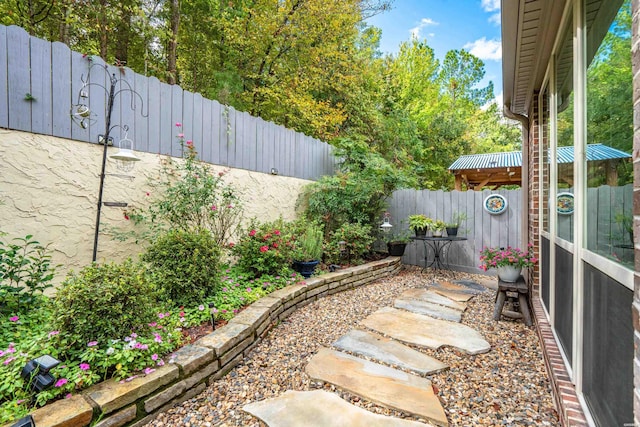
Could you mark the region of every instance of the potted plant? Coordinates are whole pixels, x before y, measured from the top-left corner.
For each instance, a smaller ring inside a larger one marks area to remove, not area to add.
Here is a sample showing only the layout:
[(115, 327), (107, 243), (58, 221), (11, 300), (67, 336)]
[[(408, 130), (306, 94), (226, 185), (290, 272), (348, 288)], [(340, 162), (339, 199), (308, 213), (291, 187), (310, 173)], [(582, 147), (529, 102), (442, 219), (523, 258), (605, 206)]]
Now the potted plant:
[(523, 267), (532, 267), (538, 262), (532, 251), (532, 245), (529, 244), (526, 251), (508, 246), (507, 248), (491, 248), (485, 247), (480, 253), (480, 264), (479, 268), (486, 271), (492, 268), (496, 268), (500, 280), (508, 282), (516, 282), (519, 277)]
[(463, 222), (468, 218), (465, 212), (454, 212), (451, 217), (450, 221), (446, 224), (446, 228), (447, 236), (454, 237), (452, 236), (457, 236), (459, 228)]
[(423, 214), (416, 214), (408, 216), (409, 222), (409, 228), (414, 231), (417, 237), (424, 237), (427, 231), (433, 223), (432, 219)]
[(293, 258), (294, 259), (293, 266), (294, 270), (300, 273), (303, 277), (308, 278), (313, 274), (323, 255), (323, 230), (319, 225), (311, 223), (306, 226), (306, 230), (298, 236), (295, 242), (295, 246)]
[(437, 220), (433, 222), (430, 228), (432, 230), (433, 236), (434, 237), (441, 237), (446, 228), (446, 223), (442, 220)]
[(409, 232), (406, 230), (402, 230), (404, 231), (397, 232), (391, 235), (387, 241), (387, 247), (389, 256), (403, 256), (406, 246), (410, 240)]

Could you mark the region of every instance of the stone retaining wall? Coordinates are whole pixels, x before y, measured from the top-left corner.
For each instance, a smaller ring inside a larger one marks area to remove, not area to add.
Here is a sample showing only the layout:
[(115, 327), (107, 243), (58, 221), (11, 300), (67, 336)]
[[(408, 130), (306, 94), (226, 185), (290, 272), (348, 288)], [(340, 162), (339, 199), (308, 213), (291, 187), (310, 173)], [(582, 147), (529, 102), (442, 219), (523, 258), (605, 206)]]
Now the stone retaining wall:
[(308, 279), (304, 284), (293, 285), (274, 292), (253, 303), (222, 327), (175, 352), (174, 363), (164, 365), (151, 374), (123, 383), (111, 380), (95, 385), (72, 397), (54, 402), (31, 413), (38, 427), (75, 427), (86, 426), (92, 423), (97, 427), (141, 426), (149, 422), (159, 413), (178, 403), (191, 398), (202, 392), (209, 384), (225, 375), (237, 365), (267, 333), (270, 329), (297, 309), (324, 296), (360, 286), (397, 273), (401, 267), (400, 257), (390, 257), (382, 260)]

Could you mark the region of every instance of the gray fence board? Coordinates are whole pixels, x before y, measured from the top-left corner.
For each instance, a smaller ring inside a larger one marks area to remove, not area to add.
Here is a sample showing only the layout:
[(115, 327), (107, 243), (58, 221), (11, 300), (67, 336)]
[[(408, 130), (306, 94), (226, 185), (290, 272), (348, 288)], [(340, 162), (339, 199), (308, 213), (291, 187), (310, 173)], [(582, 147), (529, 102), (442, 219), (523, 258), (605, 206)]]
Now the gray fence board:
[(31, 111), (31, 124), (33, 132), (45, 134), (51, 134), (52, 130), (52, 122), (51, 118), (52, 110), (51, 104), (52, 102), (51, 83), (50, 75), (52, 66), (51, 61), (51, 43), (35, 38), (31, 38), (30, 42), (31, 82), (31, 95), (37, 98), (32, 102)]
[(171, 85), (160, 82), (159, 100), (156, 101), (160, 107), (159, 116), (159, 131), (158, 135), (159, 139), (159, 153), (163, 154), (172, 155), (172, 150), (173, 142), (177, 133), (183, 132), (183, 131), (175, 126), (176, 122), (172, 117), (172, 94)]
[(71, 84), (71, 80), (67, 77), (71, 75), (71, 51), (64, 43), (54, 42), (51, 49), (52, 59), (51, 77), (52, 97), (52, 135), (64, 138), (71, 138), (71, 118), (69, 113), (71, 106), (76, 100), (72, 99)]
[(165, 90), (161, 82), (157, 78), (153, 77), (148, 80), (147, 110), (148, 114), (147, 128), (148, 130), (148, 139), (147, 144), (149, 152), (162, 154), (162, 129), (160, 125), (163, 123), (170, 126), (174, 125), (174, 123), (161, 121), (164, 109), (161, 103), (163, 90)]
[[(87, 78), (88, 69), (90, 62), (80, 54), (72, 51), (71, 54), (71, 68), (72, 82), (71, 86), (72, 100), (73, 104), (79, 103), (78, 94), (83, 87), (81, 78)], [(82, 129), (79, 125), (73, 123), (71, 127), (71, 139), (89, 142), (90, 140), (89, 135), (89, 127), (94, 125), (90, 124), (86, 129)], [(86, 89), (89, 93), (91, 98), (91, 92), (96, 92), (96, 97), (103, 96), (104, 89), (91, 87)], [(99, 115), (99, 117), (93, 117), (99, 121), (104, 120), (104, 107), (103, 105)], [(82, 101), (91, 109), (90, 99)], [(94, 109), (92, 113), (97, 113)], [(104, 129), (104, 124), (101, 128)], [(95, 143), (98, 141), (91, 141)]]
[(140, 100), (138, 100), (136, 115), (134, 113), (134, 130), (132, 138), (134, 142), (136, 151), (137, 150), (148, 152), (154, 152), (149, 143), (149, 128), (148, 130), (149, 102), (148, 96), (149, 94), (149, 79), (146, 78), (136, 73), (133, 79), (133, 85), (136, 92), (140, 95)]
[[(0, 73), (0, 105), (8, 106), (8, 83), (7, 79), (8, 75), (8, 61), (7, 54), (8, 48), (7, 31), (7, 27), (0, 26), (0, 69), (3, 73)], [(0, 108), (0, 127), (9, 127), (8, 108)]]
[[(174, 124), (178, 122), (183, 123), (185, 119), (183, 112), (183, 98), (188, 92), (183, 91), (178, 85), (170, 85), (171, 99), (171, 116), (169, 123), (174, 125), (173, 129), (177, 129)], [(183, 148), (176, 142), (179, 141), (175, 137), (171, 138), (169, 153), (175, 157), (183, 157)], [(186, 136), (183, 127), (181, 132)], [(190, 122), (192, 118), (188, 118), (188, 122)]]
[(193, 96), (193, 110), (195, 115), (195, 119), (193, 125), (192, 133), (190, 139), (194, 140), (194, 144), (197, 144), (200, 159), (203, 159), (202, 148), (204, 137), (203, 138), (204, 133), (205, 119), (203, 107), (203, 96), (199, 93), (195, 93)]
[(30, 82), (30, 76), (28, 72), (13, 72), (13, 70), (29, 70), (30, 66), (29, 62), (30, 58), (29, 51), (29, 36), (21, 27), (8, 27), (7, 36), (8, 89), (9, 128), (25, 131), (31, 130), (31, 103), (25, 100), (25, 94), (31, 93)]

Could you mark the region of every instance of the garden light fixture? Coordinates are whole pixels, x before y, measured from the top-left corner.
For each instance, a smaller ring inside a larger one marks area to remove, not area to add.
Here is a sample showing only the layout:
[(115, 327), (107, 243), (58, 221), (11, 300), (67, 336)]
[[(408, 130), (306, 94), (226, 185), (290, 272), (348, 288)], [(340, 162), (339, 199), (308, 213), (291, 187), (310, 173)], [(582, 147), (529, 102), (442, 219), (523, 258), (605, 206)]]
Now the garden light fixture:
[[(95, 63), (91, 63), (87, 76), (81, 75), (82, 86), (78, 94), (77, 103), (71, 107), (71, 116), (74, 122), (84, 129), (96, 121), (94, 118), (95, 114), (88, 107), (89, 90), (92, 85), (103, 89), (108, 94), (105, 125), (105, 133), (98, 136), (98, 143), (103, 145), (103, 154), (101, 168), (93, 248), (92, 261), (96, 262), (100, 222), (106, 165), (107, 153), (108, 146), (112, 144), (113, 138), (109, 135), (115, 128), (119, 127), (124, 130), (124, 137), (120, 140), (119, 151), (111, 156), (116, 162), (118, 168), (125, 171), (130, 171), (136, 161), (140, 160), (133, 152), (133, 141), (127, 137), (129, 126), (112, 125), (111, 121), (114, 102), (117, 95), (127, 92), (132, 93), (131, 109), (135, 111), (135, 98), (139, 99), (144, 108), (143, 98), (131, 86), (127, 81), (121, 78), (117, 78), (115, 73), (110, 73), (107, 65)], [(108, 75), (110, 84), (108, 88), (98, 83), (91, 83), (91, 72), (95, 66), (101, 69)], [(143, 117), (147, 117), (144, 112), (140, 111)]]
[(38, 393), (49, 388), (54, 385), (56, 378), (48, 372), (59, 365), (60, 361), (48, 355), (44, 355), (27, 362), (21, 372), (21, 376), (29, 386), (30, 390)]
[(383, 222), (380, 226), (380, 227), (385, 234), (391, 233), (390, 232), (393, 226), (390, 222), (390, 214), (386, 211), (383, 218)]
[(208, 305), (210, 312), (211, 319), (212, 329), (215, 330), (215, 314), (216, 310), (215, 305), (212, 301)]
[(35, 427), (36, 425), (31, 415), (28, 415), (20, 419), (12, 425), (10, 426), (13, 427)]

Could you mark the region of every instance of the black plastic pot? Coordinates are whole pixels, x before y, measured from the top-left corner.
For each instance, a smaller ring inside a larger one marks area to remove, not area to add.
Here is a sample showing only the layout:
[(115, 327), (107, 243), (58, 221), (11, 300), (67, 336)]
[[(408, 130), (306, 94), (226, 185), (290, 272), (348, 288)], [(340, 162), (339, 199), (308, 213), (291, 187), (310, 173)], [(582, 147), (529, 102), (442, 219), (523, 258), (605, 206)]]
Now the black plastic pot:
[(391, 256), (403, 256), (404, 253), (406, 248), (406, 243), (393, 242), (389, 242), (388, 244), (387, 242), (388, 254)]
[(457, 236), (458, 231), (458, 227), (447, 227), (446, 230), (447, 236), (452, 237)]

